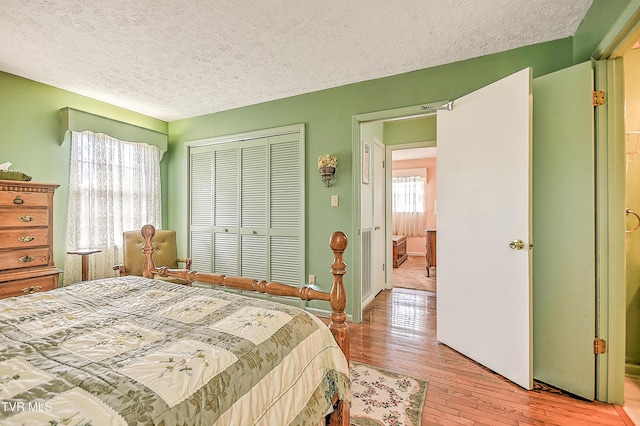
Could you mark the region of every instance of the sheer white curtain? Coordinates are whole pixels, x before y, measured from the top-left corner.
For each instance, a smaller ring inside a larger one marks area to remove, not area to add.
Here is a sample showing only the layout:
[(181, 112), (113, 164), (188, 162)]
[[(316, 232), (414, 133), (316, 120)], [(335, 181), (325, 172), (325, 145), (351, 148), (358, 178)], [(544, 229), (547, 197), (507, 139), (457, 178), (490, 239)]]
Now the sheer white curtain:
[[(148, 222), (160, 229), (161, 216), (160, 149), (151, 145), (121, 141), (107, 135), (85, 131), (72, 133), (70, 171), (68, 221), (66, 237), (66, 249), (71, 250), (91, 248), (101, 249), (100, 253), (92, 254), (89, 259), (89, 279), (116, 276), (112, 266), (122, 261), (122, 231), (139, 229)], [(64, 285), (81, 280), (81, 256), (66, 254), (64, 272)]]
[(424, 199), (425, 187), (425, 179), (420, 176), (409, 176), (405, 177), (392, 177), (392, 212), (393, 234), (411, 236), (422, 236), (424, 231), (425, 221), (425, 203)]

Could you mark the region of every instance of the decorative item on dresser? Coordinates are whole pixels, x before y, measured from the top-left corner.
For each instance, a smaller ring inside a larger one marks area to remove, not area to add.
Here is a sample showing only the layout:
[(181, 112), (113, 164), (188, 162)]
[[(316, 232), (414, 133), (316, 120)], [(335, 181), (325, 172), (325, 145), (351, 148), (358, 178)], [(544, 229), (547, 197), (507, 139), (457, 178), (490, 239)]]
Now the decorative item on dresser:
[(425, 231), (426, 260), (426, 276), (429, 277), (431, 267), (436, 267), (436, 228), (426, 228)]
[(60, 185), (7, 180), (0, 180), (0, 299), (15, 296), (53, 289), (57, 287), (59, 275), (62, 271), (55, 267), (53, 256), (53, 201), (54, 191)]
[(393, 251), (393, 268), (397, 268), (407, 259), (406, 244), (406, 235), (392, 235)]

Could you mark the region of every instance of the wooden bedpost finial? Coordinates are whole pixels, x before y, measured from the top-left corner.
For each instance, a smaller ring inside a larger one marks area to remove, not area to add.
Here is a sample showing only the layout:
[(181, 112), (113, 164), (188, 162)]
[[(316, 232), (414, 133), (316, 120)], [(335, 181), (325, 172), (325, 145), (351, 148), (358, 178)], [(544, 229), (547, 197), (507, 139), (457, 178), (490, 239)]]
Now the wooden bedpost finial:
[(333, 284), (330, 296), (330, 304), (332, 309), (331, 318), (331, 322), (329, 327), (338, 344), (342, 349), (348, 361), (350, 358), (350, 343), (349, 339), (348, 326), (346, 322), (346, 315), (344, 311), (346, 307), (346, 293), (343, 281), (343, 277), (346, 273), (346, 264), (343, 259), (343, 254), (348, 244), (348, 240), (347, 235), (340, 231), (336, 231), (330, 236), (329, 244), (334, 253), (334, 260), (331, 266), (331, 272), (334, 276)]
[(143, 276), (146, 278), (153, 278), (155, 274), (151, 272), (156, 269), (153, 259), (153, 255), (155, 248), (152, 244), (152, 239), (155, 234), (155, 229), (153, 225), (147, 224), (142, 227), (141, 232), (145, 242), (142, 248), (142, 251), (145, 256), (145, 260), (143, 266)]

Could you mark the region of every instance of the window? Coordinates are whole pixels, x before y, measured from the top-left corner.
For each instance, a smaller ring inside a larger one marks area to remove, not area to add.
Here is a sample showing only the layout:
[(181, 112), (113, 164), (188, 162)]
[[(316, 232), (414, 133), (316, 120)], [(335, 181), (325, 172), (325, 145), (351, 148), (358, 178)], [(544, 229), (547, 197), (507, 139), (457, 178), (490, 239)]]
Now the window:
[[(71, 148), (68, 220), (66, 242), (67, 250), (86, 248), (96, 248), (102, 251), (92, 255), (90, 277), (97, 278), (113, 276), (113, 266), (122, 260), (122, 232), (141, 228), (147, 222), (160, 229), (161, 222), (160, 150), (155, 146), (118, 140), (107, 135), (86, 131), (72, 133)], [(67, 255), (65, 259), (64, 283), (68, 284), (81, 280), (81, 260), (79, 256)]]
[(392, 178), (392, 208), (393, 234), (411, 236), (418, 236), (422, 235), (425, 221), (425, 178), (421, 176), (400, 176)]
[(396, 177), (392, 178), (392, 182), (393, 202), (392, 211), (399, 213), (424, 213), (424, 179), (419, 176), (412, 176), (408, 177)]

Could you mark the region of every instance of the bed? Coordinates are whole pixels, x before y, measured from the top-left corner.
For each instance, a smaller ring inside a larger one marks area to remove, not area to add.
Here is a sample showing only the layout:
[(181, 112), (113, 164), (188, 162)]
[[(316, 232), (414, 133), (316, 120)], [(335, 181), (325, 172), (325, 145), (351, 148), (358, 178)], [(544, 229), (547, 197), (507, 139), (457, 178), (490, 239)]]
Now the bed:
[[(343, 233), (335, 232), (329, 241), (335, 257), (330, 269), (335, 281), (329, 293), (264, 281), (177, 269), (156, 268), (152, 260), (154, 227), (147, 225), (141, 231), (145, 239), (144, 277), (129, 276), (88, 281), (45, 292), (0, 300), (0, 424), (101, 425), (320, 425), (349, 425), (349, 405), (351, 398), (348, 373), (349, 337), (345, 314), (346, 298), (342, 277), (346, 271), (342, 256), (348, 241)], [(308, 300), (324, 300), (330, 303), (332, 313), (329, 328), (318, 318), (297, 307), (222, 290), (169, 283), (157, 277), (175, 277), (183, 280)]]

